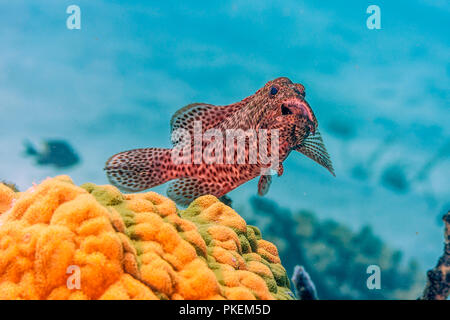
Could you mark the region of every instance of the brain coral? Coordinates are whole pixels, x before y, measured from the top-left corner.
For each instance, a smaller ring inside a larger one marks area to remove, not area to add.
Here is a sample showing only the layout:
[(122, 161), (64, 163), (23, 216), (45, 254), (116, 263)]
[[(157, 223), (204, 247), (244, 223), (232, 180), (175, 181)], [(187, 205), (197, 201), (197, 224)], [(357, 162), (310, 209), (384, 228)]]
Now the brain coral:
[(276, 246), (262, 239), (258, 229), (248, 225), (235, 211), (212, 196), (204, 196), (197, 199), (185, 210), (178, 210), (172, 201), (154, 192), (135, 194), (121, 194), (116, 188), (109, 185), (99, 186), (89, 183), (78, 187), (66, 176), (60, 176), (43, 182), (22, 193), (17, 193), (0, 183), (0, 299), (294, 299), (285, 270), (281, 265)]

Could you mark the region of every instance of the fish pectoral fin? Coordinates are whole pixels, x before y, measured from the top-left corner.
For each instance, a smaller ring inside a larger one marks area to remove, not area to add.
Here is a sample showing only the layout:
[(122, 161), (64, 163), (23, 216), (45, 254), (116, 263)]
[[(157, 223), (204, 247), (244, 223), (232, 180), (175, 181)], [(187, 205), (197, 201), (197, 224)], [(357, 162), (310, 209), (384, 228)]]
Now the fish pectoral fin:
[(315, 135), (310, 136), (303, 140), (302, 144), (293, 149), (303, 154), (322, 166), (326, 168), (334, 177), (335, 175), (333, 166), (329, 155), (326, 149), (319, 131), (317, 130)]
[[(237, 105), (217, 106), (204, 103), (193, 103), (182, 108), (175, 112), (171, 119), (170, 124), (172, 134), (178, 129), (183, 129), (188, 131), (192, 137), (194, 133), (193, 130), (194, 127), (193, 122), (196, 120), (201, 120), (202, 124), (202, 132), (214, 127), (241, 107)], [(177, 144), (180, 137), (172, 136), (172, 143)]]
[(282, 175), (284, 171), (284, 168), (282, 163), (280, 162), (278, 165), (277, 175), (279, 176), (283, 176)]
[(272, 180), (272, 176), (270, 175), (262, 175), (259, 180), (258, 183), (258, 193), (260, 196), (264, 196), (268, 191), (270, 187)]

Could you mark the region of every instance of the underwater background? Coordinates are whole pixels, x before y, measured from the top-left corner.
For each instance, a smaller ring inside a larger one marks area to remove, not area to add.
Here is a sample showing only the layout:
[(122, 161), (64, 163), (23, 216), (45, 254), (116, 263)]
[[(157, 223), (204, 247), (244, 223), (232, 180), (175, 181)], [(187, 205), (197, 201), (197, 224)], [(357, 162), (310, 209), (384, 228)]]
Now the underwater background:
[[(425, 279), (425, 270), (433, 267), (442, 251), (442, 215), (450, 209), (450, 36), (450, 4), (446, 1), (347, 1), (345, 5), (331, 1), (243, 1), (148, 2), (137, 4), (132, 1), (0, 1), (0, 179), (15, 183), (20, 190), (51, 175), (68, 174), (79, 184), (86, 182), (108, 183), (103, 169), (105, 161), (116, 152), (143, 147), (170, 147), (169, 121), (174, 111), (194, 101), (222, 105), (234, 103), (252, 94), (270, 80), (283, 75), (305, 86), (308, 100), (318, 119), (321, 132), (335, 168), (336, 178), (302, 155), (293, 153), (284, 163), (284, 176), (274, 179), (269, 192), (264, 198), (256, 197), (257, 179), (237, 188), (229, 194), (237, 211), (247, 220), (261, 229), (265, 237), (278, 245), (283, 264), (291, 274), (294, 264), (305, 264), (318, 288), (319, 298), (412, 298), (419, 295)], [(365, 267), (370, 264), (381, 265), (382, 290), (371, 292), (367, 289)], [(66, 8), (73, 3), (81, 7), (81, 30), (68, 30)], [(377, 4), (381, 10), (381, 30), (371, 30), (366, 27), (367, 6)], [(41, 145), (45, 142), (56, 151), (50, 155)], [(166, 184), (152, 189), (165, 195)]]

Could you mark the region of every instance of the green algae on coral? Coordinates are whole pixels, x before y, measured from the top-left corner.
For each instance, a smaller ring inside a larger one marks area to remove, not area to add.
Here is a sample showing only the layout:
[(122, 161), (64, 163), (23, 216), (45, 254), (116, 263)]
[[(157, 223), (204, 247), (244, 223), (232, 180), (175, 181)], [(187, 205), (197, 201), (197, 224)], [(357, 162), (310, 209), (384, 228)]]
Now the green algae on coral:
[[(212, 204), (219, 215), (224, 212), (226, 217), (221, 220), (221, 226), (226, 234), (237, 242), (228, 240), (223, 243), (224, 239), (218, 238), (214, 229), (218, 224), (214, 219), (209, 220), (201, 204), (194, 200), (187, 209), (183, 210), (176, 209), (177, 216), (194, 224), (204, 243), (198, 243), (190, 238), (189, 230), (185, 230), (183, 226), (166, 217), (159, 212), (155, 204), (151, 208), (152, 212), (159, 213), (163, 221), (170, 224), (179, 235), (183, 239), (193, 246), (198, 256), (205, 261), (216, 277), (222, 293), (225, 297), (228, 282), (224, 279), (224, 274), (230, 271), (230, 266), (235, 270), (247, 270), (246, 264), (252, 262), (261, 263), (268, 268), (269, 274), (262, 271), (253, 272), (263, 280), (272, 296), (277, 299), (294, 299), (286, 271), (279, 263), (273, 263), (265, 250), (259, 251), (258, 241), (263, 239), (260, 230), (256, 227), (247, 225), (234, 211), (223, 211), (232, 209), (222, 204), (215, 198), (211, 196), (212, 201), (217, 201)], [(114, 210), (119, 213), (124, 227), (123, 232), (131, 241), (136, 250), (138, 267), (142, 266), (142, 255), (144, 251), (141, 246), (141, 240), (135, 228), (137, 223), (135, 219), (136, 213), (128, 205), (129, 199), (112, 186), (98, 186), (89, 182), (80, 186), (95, 197), (99, 203), (106, 207), (110, 212)], [(153, 288), (156, 294), (161, 298), (167, 297)], [(229, 246), (233, 246), (235, 242), (235, 250), (225, 249)], [(233, 215), (239, 219), (240, 223), (232, 219)], [(231, 258), (231, 262), (224, 262), (226, 257)], [(258, 292), (252, 292), (258, 298)], [(222, 256), (217, 252), (222, 252)]]

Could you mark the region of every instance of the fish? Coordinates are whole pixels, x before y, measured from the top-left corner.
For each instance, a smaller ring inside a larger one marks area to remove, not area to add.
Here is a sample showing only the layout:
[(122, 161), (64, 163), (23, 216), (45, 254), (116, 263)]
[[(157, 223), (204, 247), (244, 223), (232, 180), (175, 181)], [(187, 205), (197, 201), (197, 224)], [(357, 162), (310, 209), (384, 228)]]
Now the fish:
[(67, 141), (56, 139), (43, 140), (43, 147), (41, 150), (37, 150), (30, 141), (24, 141), (25, 149), (25, 155), (34, 157), (37, 165), (44, 166), (52, 166), (58, 168), (68, 168), (74, 166), (80, 162), (80, 158), (74, 149)]
[[(192, 103), (175, 112), (170, 121), (173, 148), (142, 148), (125, 151), (114, 155), (107, 160), (104, 169), (110, 182), (121, 190), (131, 192), (142, 191), (170, 181), (166, 194), (179, 205), (186, 205), (199, 196), (210, 194), (220, 198), (244, 183), (259, 176), (258, 187), (258, 194), (262, 196), (267, 193), (271, 184), (273, 174), (282, 175), (284, 171), (283, 162), (292, 151), (302, 154), (324, 167), (335, 177), (334, 169), (318, 128), (318, 121), (306, 99), (305, 87), (299, 83), (293, 83), (288, 77), (280, 77), (268, 82), (253, 94), (236, 103), (219, 106), (206, 103)], [(239, 133), (235, 139), (228, 140), (228, 132)], [(183, 150), (189, 151), (178, 158), (173, 156)], [(268, 163), (268, 157), (273, 157), (276, 163)], [(195, 140), (199, 137), (204, 137), (200, 142)], [(260, 144), (264, 139), (266, 144)]]

